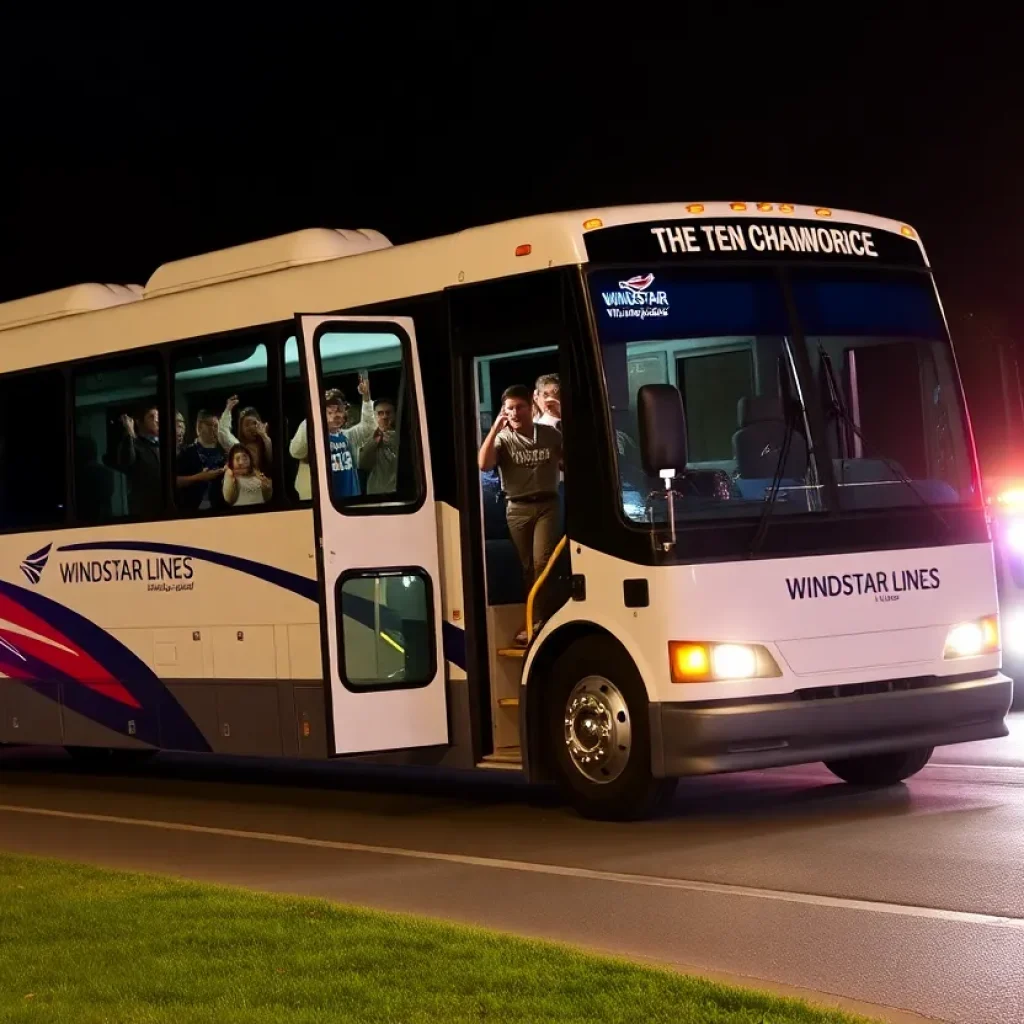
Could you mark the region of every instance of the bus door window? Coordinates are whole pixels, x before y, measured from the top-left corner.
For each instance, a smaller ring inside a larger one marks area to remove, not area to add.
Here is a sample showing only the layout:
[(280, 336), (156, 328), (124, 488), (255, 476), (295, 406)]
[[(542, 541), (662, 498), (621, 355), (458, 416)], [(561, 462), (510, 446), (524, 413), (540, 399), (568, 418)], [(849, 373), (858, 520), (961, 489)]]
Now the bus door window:
[[(419, 492), (415, 462), (407, 455), (414, 451), (411, 381), (400, 340), (391, 333), (368, 332), (364, 335), (326, 333), (319, 338), (320, 378), (325, 387), (323, 403), (317, 414), (325, 418), (331, 460), (330, 488), (336, 504), (414, 503)], [(289, 444), (289, 453), (296, 466), (295, 491), (302, 500), (309, 494), (308, 460), (309, 450), (308, 425), (304, 418), (296, 426)], [(286, 348), (286, 373), (288, 366), (288, 341)]]
[[(337, 481), (345, 496), (375, 495), (382, 496), (410, 492), (408, 473), (400, 485), (399, 479), (400, 453), (403, 433), (408, 433), (412, 423), (402, 421), (399, 411), (407, 389), (399, 350), (380, 347), (372, 360), (362, 360), (374, 366), (351, 366), (362, 354), (340, 354), (339, 341), (326, 336), (322, 351), (324, 382), (328, 385), (324, 397), (323, 415), (327, 416), (335, 451), (335, 469), (343, 474)], [(285, 345), (285, 407), (289, 440), (288, 455), (290, 487), (296, 501), (307, 502), (310, 498), (308, 425), (305, 420), (305, 388), (300, 379), (297, 343), (290, 337)], [(332, 410), (337, 410), (340, 418), (334, 420)]]

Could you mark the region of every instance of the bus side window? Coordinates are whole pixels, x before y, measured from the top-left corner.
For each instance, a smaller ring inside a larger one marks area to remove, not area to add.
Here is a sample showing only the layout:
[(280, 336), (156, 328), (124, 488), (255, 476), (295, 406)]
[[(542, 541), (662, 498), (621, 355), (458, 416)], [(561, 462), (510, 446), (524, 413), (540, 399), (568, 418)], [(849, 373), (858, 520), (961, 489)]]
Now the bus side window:
[[(176, 413), (185, 430), (176, 447), (175, 504), (185, 514), (199, 514), (270, 504), (280, 483), (274, 479), (274, 445), (281, 443), (282, 432), (271, 422), (272, 396), (269, 384), (267, 345), (259, 334), (237, 336), (221, 341), (204, 340), (176, 350), (172, 363), (173, 385)], [(227, 459), (233, 448), (248, 455), (246, 466), (250, 480), (267, 479), (266, 486), (225, 486)]]
[(0, 529), (29, 529), (63, 524), (65, 517), (66, 472), (65, 465), (66, 442), (64, 425), (65, 387), (63, 374), (52, 371), (37, 371), (0, 378)]
[(90, 363), (74, 374), (74, 449), (76, 518), (80, 524), (99, 524), (126, 517), (160, 518), (165, 510), (160, 440), (161, 372), (157, 356), (135, 356)]

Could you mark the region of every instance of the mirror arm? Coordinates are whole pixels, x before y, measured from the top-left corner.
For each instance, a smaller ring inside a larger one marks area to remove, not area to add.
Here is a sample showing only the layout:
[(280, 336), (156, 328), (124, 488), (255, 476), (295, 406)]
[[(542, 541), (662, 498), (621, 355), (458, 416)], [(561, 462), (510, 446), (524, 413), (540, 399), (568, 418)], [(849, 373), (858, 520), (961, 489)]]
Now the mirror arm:
[(674, 507), (675, 492), (673, 486), (676, 473), (674, 469), (662, 469), (659, 474), (664, 482), (667, 499), (667, 510), (670, 528), (670, 535), (669, 540), (662, 543), (663, 551), (667, 553), (675, 549), (677, 540)]

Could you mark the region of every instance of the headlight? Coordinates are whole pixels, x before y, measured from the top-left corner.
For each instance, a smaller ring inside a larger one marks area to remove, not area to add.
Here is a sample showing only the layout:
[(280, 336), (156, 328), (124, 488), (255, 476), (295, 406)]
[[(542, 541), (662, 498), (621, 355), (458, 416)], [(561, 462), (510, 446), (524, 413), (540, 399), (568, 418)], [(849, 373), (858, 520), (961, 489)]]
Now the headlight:
[(961, 623), (953, 626), (947, 634), (944, 656), (946, 660), (973, 657), (993, 653), (1000, 649), (998, 616), (990, 616), (979, 620)]
[(781, 672), (772, 656), (763, 646), (728, 643), (718, 643), (683, 641), (673, 641), (668, 644), (672, 683), (690, 683), (735, 680), (780, 676)]

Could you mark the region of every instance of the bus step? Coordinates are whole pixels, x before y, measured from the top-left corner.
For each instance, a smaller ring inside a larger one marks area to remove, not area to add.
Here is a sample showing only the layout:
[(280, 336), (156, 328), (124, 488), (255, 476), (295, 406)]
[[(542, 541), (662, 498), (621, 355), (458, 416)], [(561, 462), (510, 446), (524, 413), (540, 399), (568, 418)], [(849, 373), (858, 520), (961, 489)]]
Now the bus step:
[(519, 708), (519, 697), (507, 697), (498, 699), (498, 704), (499, 708)]
[(524, 659), (527, 652), (527, 648), (517, 647), (507, 648), (498, 649), (498, 655), (499, 657)]
[(492, 753), (485, 756), (478, 766), (482, 768), (509, 770), (520, 770), (522, 767), (521, 750), (519, 746), (512, 747), (499, 747)]

